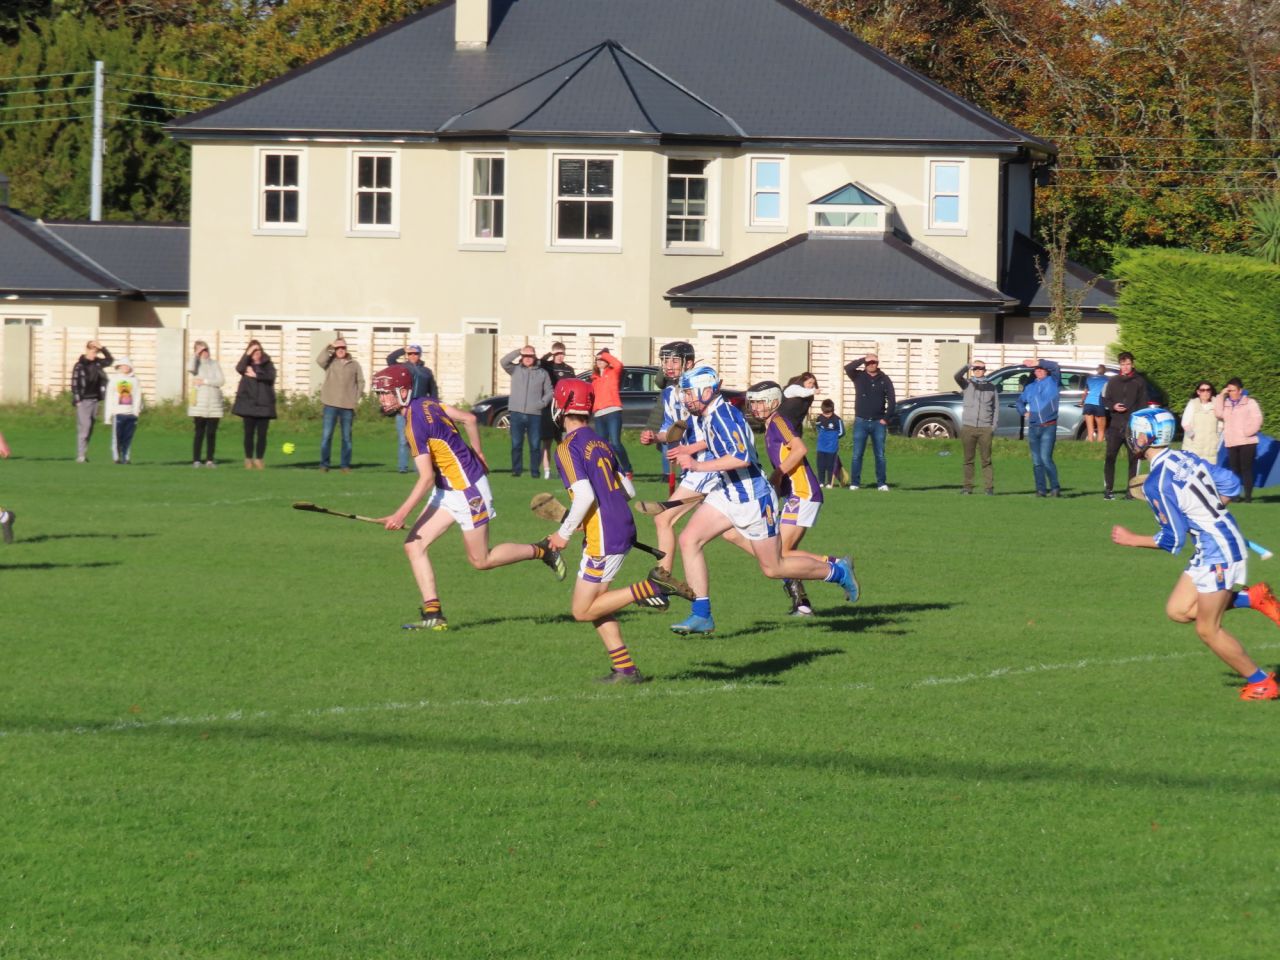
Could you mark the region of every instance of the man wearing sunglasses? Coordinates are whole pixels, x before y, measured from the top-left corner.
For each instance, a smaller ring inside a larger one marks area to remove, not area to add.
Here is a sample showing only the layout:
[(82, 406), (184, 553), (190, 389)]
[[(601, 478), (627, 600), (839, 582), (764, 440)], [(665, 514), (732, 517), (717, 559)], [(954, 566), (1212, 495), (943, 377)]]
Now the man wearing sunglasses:
[(987, 368), (983, 360), (975, 360), (955, 373), (954, 378), (963, 391), (963, 406), (960, 433), (964, 455), (962, 495), (971, 495), (973, 491), (975, 454), (980, 454), (986, 496), (994, 495), (992, 459), (992, 442), (997, 419), (997, 388), (986, 377)]

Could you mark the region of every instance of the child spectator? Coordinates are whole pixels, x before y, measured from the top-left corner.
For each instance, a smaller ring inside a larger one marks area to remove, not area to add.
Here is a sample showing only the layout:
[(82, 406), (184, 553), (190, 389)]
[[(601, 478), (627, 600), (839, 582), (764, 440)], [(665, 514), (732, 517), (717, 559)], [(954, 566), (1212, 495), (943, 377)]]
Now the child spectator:
[(821, 414), (816, 420), (815, 425), (818, 434), (817, 445), (818, 480), (823, 487), (830, 489), (833, 484), (833, 473), (839, 462), (838, 450), (841, 438), (845, 435), (845, 426), (842, 419), (834, 412), (834, 402), (830, 399), (825, 399), (821, 405)]
[(143, 401), (139, 380), (128, 358), (122, 357), (116, 361), (114, 369), (107, 374), (106, 404), (104, 422), (112, 426), (112, 451), (113, 461), (120, 464), (128, 464), (131, 460), (131, 447)]

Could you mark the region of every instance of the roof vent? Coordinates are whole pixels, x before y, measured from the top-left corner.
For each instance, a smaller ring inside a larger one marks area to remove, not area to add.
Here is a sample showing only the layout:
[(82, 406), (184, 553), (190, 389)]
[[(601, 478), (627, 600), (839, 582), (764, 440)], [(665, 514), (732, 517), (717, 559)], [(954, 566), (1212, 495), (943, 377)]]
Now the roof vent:
[(491, 17), (491, 0), (455, 0), (455, 44), (457, 50), (483, 50), (487, 48), (490, 33)]

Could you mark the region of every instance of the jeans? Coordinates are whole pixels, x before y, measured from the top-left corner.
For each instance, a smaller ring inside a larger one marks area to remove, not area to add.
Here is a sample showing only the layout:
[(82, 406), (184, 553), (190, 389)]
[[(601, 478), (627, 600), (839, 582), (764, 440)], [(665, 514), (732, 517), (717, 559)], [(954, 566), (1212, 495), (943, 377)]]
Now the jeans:
[(861, 482), (862, 463), (868, 436), (872, 441), (876, 472), (876, 482), (878, 486), (887, 485), (885, 451), (886, 426), (877, 419), (856, 418), (854, 422), (853, 441), (853, 451), (850, 472), (850, 484), (859, 486)]
[(138, 420), (137, 416), (117, 414), (114, 418), (112, 436), (113, 460), (118, 463), (129, 463), (131, 459), (131, 447)]
[(618, 460), (620, 468), (624, 474), (631, 474), (633, 470), (626, 451), (622, 444), (621, 436), (622, 430), (622, 411), (618, 410), (611, 413), (596, 416), (595, 423), (597, 431), (610, 446)]
[(406, 433), (406, 414), (402, 412), (395, 417), (398, 440), (398, 468), (401, 473), (409, 472), (409, 445)]
[(512, 476), (520, 476), (523, 469), (523, 447), (526, 436), (530, 452), (530, 477), (538, 478), (541, 450), (541, 413), (521, 413), (509, 410), (511, 449)]
[(967, 491), (973, 490), (975, 455), (980, 455), (985, 488), (988, 492), (993, 490), (992, 449), (993, 427), (962, 426), (960, 431), (963, 453), (963, 488)]
[(1057, 435), (1057, 427), (1055, 423), (1047, 426), (1027, 425), (1027, 436), (1032, 463), (1036, 490), (1039, 495), (1060, 489), (1058, 474), (1053, 458), (1053, 453)]
[(335, 421), (339, 422), (341, 427), (340, 468), (347, 469), (351, 466), (352, 446), (352, 426), (355, 410), (324, 405), (320, 452), (320, 466), (327, 468), (330, 464), (331, 450)]

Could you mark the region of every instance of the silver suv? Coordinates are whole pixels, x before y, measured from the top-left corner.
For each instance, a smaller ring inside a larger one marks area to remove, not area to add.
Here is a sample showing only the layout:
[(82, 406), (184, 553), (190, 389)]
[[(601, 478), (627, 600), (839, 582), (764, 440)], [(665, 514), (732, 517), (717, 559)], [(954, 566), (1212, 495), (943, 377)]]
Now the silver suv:
[[(958, 391), (910, 397), (897, 403), (894, 416), (889, 423), (889, 431), (911, 437), (943, 439), (958, 437), (963, 407), (962, 392)], [(1084, 385), (1087, 378), (1096, 372), (1097, 364), (1062, 363), (1059, 372), (1061, 391), (1057, 433), (1059, 439), (1081, 439), (1084, 433), (1083, 410)], [(1026, 366), (1007, 366), (989, 374), (988, 379), (998, 386), (998, 419), (995, 436), (1018, 438), (1021, 434), (1022, 422), (1015, 403), (1025, 384), (1034, 374)], [(1107, 365), (1107, 376), (1118, 373), (1117, 368)]]

